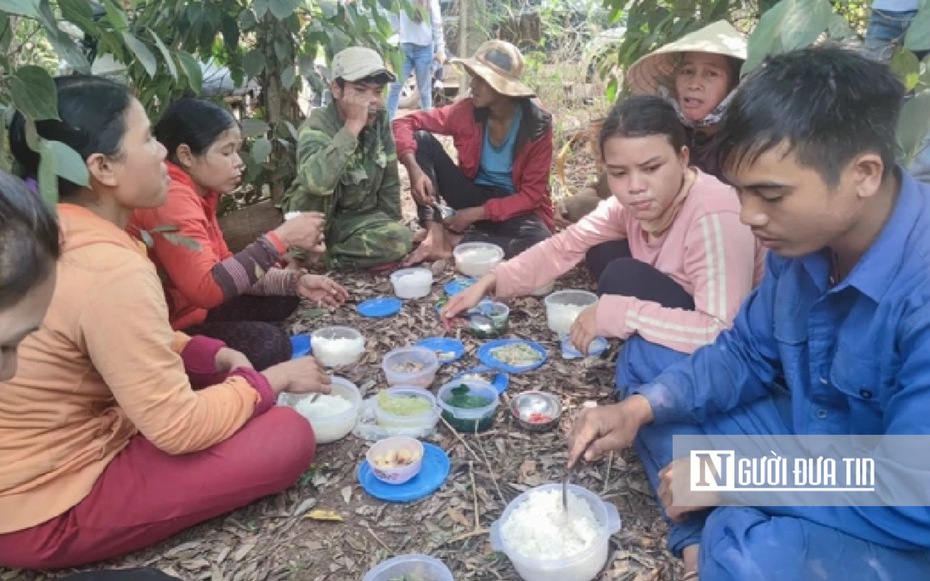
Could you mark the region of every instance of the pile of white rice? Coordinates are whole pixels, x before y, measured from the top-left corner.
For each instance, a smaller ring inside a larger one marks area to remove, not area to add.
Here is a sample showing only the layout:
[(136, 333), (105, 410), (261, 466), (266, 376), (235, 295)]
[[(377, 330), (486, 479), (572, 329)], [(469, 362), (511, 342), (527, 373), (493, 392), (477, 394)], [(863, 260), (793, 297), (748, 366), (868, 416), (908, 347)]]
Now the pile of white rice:
[(319, 396), (316, 400), (311, 402), (312, 396), (308, 396), (300, 400), (294, 407), (297, 412), (309, 420), (314, 421), (327, 419), (342, 413), (348, 410), (352, 407), (352, 403), (346, 399), (338, 395), (328, 395), (324, 394)]
[(313, 337), (311, 341), (312, 355), (321, 363), (326, 366), (333, 367), (354, 363), (365, 348), (364, 343), (364, 339), (360, 337), (354, 338), (337, 338)]
[(565, 304), (560, 304), (550, 307), (548, 325), (551, 330), (560, 335), (569, 333), (575, 321), (582, 311), (583, 311), (591, 305), (582, 305), (584, 306)]
[(563, 559), (575, 555), (591, 546), (597, 538), (600, 531), (599, 524), (588, 503), (569, 490), (568, 495), (568, 510), (563, 509), (561, 489), (544, 490), (530, 491), (526, 499), (511, 512), (508, 518), (501, 526), (501, 534), (506, 544), (521, 555), (530, 559), (543, 560)]

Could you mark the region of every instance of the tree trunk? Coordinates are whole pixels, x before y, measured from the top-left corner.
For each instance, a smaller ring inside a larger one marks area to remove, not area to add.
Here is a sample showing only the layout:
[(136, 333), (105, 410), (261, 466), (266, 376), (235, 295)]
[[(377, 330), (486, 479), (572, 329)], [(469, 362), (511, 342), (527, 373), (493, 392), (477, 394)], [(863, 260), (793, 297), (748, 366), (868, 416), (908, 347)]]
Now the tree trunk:
[[(459, 0), (458, 57), (467, 58), (473, 55), (477, 49), (487, 38), (487, 13), (486, 0)], [(460, 96), (468, 87), (468, 76), (463, 68), (460, 74), (459, 91)]]

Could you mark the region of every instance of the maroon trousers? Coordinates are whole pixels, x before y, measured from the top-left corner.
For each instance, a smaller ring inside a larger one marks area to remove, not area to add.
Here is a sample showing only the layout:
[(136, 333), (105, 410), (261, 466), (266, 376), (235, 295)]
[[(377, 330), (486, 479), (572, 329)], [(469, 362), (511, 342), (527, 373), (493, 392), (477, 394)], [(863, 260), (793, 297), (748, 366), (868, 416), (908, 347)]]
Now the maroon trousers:
[(52, 569), (70, 567), (115, 557), (152, 545), (196, 524), (229, 512), (263, 497), (278, 493), (291, 486), (310, 465), (315, 453), (315, 436), (308, 421), (289, 408), (276, 407), (251, 420), (229, 439), (209, 449), (196, 453), (174, 456), (162, 452), (140, 435), (133, 438), (127, 447), (116, 456), (99, 478), (88, 496), (64, 514), (26, 530), (0, 535), (0, 565), (25, 569)]

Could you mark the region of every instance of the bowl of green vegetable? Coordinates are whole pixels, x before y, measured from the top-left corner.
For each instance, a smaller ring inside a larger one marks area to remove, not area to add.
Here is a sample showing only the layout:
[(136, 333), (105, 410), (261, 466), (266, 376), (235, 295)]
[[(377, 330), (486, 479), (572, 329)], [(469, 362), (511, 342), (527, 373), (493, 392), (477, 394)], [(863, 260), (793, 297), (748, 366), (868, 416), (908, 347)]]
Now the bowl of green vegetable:
[(468, 379), (451, 381), (440, 388), (437, 395), (437, 401), (443, 418), (456, 430), (463, 433), (473, 433), (482, 432), (490, 428), (494, 421), (496, 411), (499, 401), (497, 388), (485, 381)]
[(378, 425), (390, 428), (400, 428), (416, 430), (423, 429), (430, 429), (438, 422), (439, 416), (435, 395), (420, 387), (410, 386), (397, 386), (383, 390), (376, 396), (375, 405), (375, 418)]

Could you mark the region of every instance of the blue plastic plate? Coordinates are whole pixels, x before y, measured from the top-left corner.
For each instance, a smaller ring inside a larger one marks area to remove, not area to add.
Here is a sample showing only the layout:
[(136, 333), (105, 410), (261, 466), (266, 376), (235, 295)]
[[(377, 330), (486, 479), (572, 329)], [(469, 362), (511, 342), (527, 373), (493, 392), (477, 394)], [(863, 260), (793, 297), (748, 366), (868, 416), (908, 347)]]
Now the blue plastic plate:
[(417, 342), (416, 346), (424, 347), (437, 352), (441, 364), (447, 364), (458, 360), (464, 355), (465, 351), (464, 344), (459, 340), (454, 338), (437, 336), (423, 339)]
[[(562, 357), (566, 359), (574, 359), (586, 357), (572, 345), (570, 336), (566, 336), (561, 340)], [(610, 346), (604, 337), (597, 337), (591, 341), (588, 347), (588, 352), (587, 357), (598, 357)]]
[(431, 494), (440, 488), (448, 476), (451, 467), (451, 463), (446, 453), (440, 448), (432, 444), (423, 442), (424, 454), (421, 471), (410, 480), (402, 484), (388, 484), (376, 479), (366, 459), (361, 463), (357, 471), (357, 477), (360, 484), (367, 493), (374, 497), (387, 502), (406, 503), (421, 499)]
[(400, 299), (393, 297), (378, 297), (361, 302), (357, 307), (357, 312), (362, 316), (374, 318), (388, 317), (396, 314), (401, 310), (403, 303)]
[(479, 366), (464, 371), (453, 378), (453, 381), (460, 379), (465, 375), (474, 374), (481, 374), (482, 376), (490, 378), (490, 382), (497, 390), (499, 395), (505, 391), (509, 384), (509, 378), (504, 372), (496, 372), (496, 370), (486, 366)]
[[(498, 339), (486, 343), (479, 348), (477, 355), (479, 360), (483, 365), (508, 373), (520, 373), (536, 369), (544, 364), (548, 357), (546, 349), (536, 342), (522, 339)], [(533, 364), (521, 366), (512, 366), (497, 360), (492, 356), (492, 351), (500, 347), (520, 343), (525, 344), (540, 354), (541, 357), (539, 361)]]
[(470, 277), (457, 277), (444, 285), (444, 289), (447, 295), (452, 296), (471, 286), (477, 282), (477, 279)]
[(292, 347), (292, 359), (304, 356), (309, 354), (312, 352), (310, 335), (305, 334), (298, 335), (290, 336), (290, 340)]

